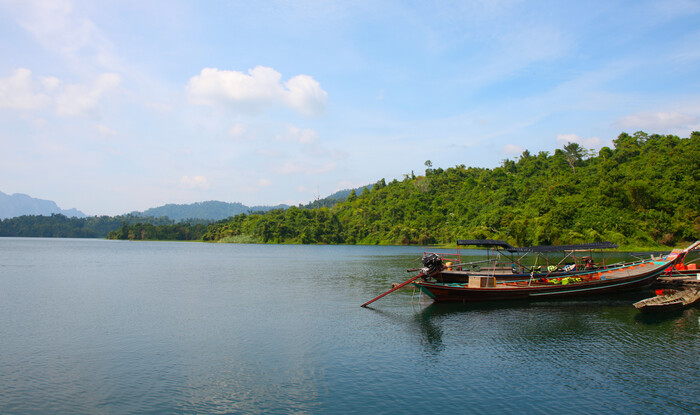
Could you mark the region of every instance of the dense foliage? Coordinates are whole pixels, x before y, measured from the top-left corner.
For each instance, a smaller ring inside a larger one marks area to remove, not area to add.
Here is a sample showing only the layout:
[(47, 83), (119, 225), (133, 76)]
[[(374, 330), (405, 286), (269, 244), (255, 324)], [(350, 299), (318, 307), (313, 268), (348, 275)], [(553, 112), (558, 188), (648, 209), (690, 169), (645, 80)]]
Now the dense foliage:
[(76, 219), (58, 215), (48, 217), (28, 216), (0, 221), (0, 236), (108, 237), (115, 239), (160, 240), (192, 240), (263, 243), (382, 244), (452, 244), (458, 239), (503, 239), (515, 245), (565, 244), (608, 240), (624, 246), (648, 247), (681, 245), (686, 241), (700, 240), (700, 133), (696, 132), (684, 139), (671, 135), (648, 135), (639, 131), (633, 135), (622, 133), (614, 142), (614, 148), (604, 147), (596, 154), (572, 142), (551, 154), (545, 151), (534, 155), (525, 150), (516, 160), (504, 160), (501, 166), (492, 169), (458, 166), (444, 170), (427, 162), (424, 176), (405, 175), (404, 179), (387, 183), (383, 179), (359, 192), (351, 190), (346, 198), (327, 203), (314, 202), (309, 205), (241, 215), (207, 225), (201, 222), (175, 223), (168, 219), (143, 218), (133, 215)]
[(168, 217), (176, 222), (191, 221), (197, 219), (202, 219), (210, 222), (225, 219), (242, 213), (257, 212), (263, 212), (278, 208), (284, 208), (288, 207), (287, 205), (269, 206), (257, 206), (249, 207), (239, 203), (230, 203), (218, 201), (208, 201), (189, 204), (167, 204), (163, 206), (149, 209), (141, 213), (135, 212), (136, 215), (148, 217)]
[(150, 223), (136, 223), (129, 225), (125, 223), (117, 230), (110, 231), (107, 237), (108, 239), (133, 240), (162, 240), (187, 241), (202, 240), (203, 235), (207, 229), (207, 225), (203, 223), (184, 222), (172, 223), (157, 225)]
[(444, 170), (431, 168), (430, 161), (424, 176), (406, 175), (404, 179), (386, 184), (383, 179), (359, 195), (352, 191), (346, 201), (329, 208), (305, 210), (295, 208), (273, 211), (266, 214), (242, 215), (211, 225), (204, 240), (237, 240), (282, 243), (449, 244), (460, 238), (489, 238), (502, 239), (517, 245), (562, 244), (607, 240), (627, 246), (673, 245), (700, 238), (700, 133), (695, 132), (686, 140), (672, 135), (649, 135), (639, 132), (632, 135), (622, 133), (614, 142), (614, 148), (603, 147), (596, 156), (573, 142), (551, 154), (544, 152), (534, 155), (526, 151), (515, 160), (504, 160), (500, 167), (492, 169), (458, 166)]
[(174, 222), (167, 218), (142, 217), (133, 215), (125, 215), (113, 217), (105, 216), (98, 216), (82, 218), (68, 217), (61, 214), (53, 214), (49, 216), (37, 215), (28, 215), (0, 220), (0, 236), (29, 237), (53, 237), (76, 238), (105, 238), (110, 231), (117, 230), (123, 225), (147, 222), (157, 225), (170, 224)]

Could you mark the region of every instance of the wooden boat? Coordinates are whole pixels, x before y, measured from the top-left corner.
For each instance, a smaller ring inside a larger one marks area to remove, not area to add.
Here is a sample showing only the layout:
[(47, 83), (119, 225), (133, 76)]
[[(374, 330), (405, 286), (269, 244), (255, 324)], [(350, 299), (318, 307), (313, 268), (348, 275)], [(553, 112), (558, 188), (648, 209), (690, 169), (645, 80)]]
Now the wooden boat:
[(636, 302), (634, 306), (641, 311), (647, 313), (666, 312), (679, 310), (692, 305), (700, 301), (700, 289), (696, 288), (685, 288), (677, 290), (665, 290), (659, 295)]
[(414, 277), (412, 283), (424, 293), (436, 301), (462, 302), (554, 298), (606, 294), (637, 289), (649, 286), (667, 269), (683, 259), (688, 251), (700, 245), (699, 240), (688, 248), (679, 252), (673, 252), (661, 259), (649, 259), (626, 264), (612, 265), (602, 269), (594, 269), (538, 278), (531, 277), (525, 280), (510, 280), (491, 275), (470, 275), (468, 282), (450, 283), (434, 281), (433, 275), (439, 275), (440, 270), (426, 266), (421, 272), (421, 281)]
[[(490, 240), (458, 240), (458, 246), (472, 245), (489, 248), (486, 260), (463, 263), (460, 253), (450, 254), (424, 253), (423, 264), (430, 269), (429, 276), (432, 280), (442, 283), (467, 283), (471, 276), (492, 276), (498, 281), (515, 281), (533, 279), (537, 280), (571, 276), (586, 271), (606, 269), (605, 258), (602, 263), (594, 263), (592, 254), (607, 249), (613, 249), (619, 246), (609, 242), (601, 242), (584, 244), (551, 246), (514, 247), (502, 241)], [(564, 259), (557, 261), (551, 261), (549, 255), (556, 252), (565, 253)], [(531, 257), (528, 264), (524, 259), (534, 253), (536, 257), (534, 264)]]
[(667, 276), (687, 276), (696, 277), (696, 279), (700, 280), (700, 266), (695, 262), (699, 261), (697, 259), (689, 263), (685, 263), (682, 261), (667, 269), (665, 272)]

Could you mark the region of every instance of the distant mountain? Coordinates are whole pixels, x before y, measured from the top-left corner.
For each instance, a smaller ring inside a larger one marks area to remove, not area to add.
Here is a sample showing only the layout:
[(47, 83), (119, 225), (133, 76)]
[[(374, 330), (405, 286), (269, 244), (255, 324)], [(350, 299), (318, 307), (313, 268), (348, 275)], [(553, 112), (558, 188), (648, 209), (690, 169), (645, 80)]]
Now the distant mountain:
[[(247, 206), (240, 203), (230, 203), (218, 201), (206, 201), (189, 204), (169, 204), (148, 209), (142, 212), (134, 211), (129, 214), (139, 217), (161, 218), (166, 217), (176, 222), (183, 221), (190, 219), (212, 221), (222, 220), (242, 213), (265, 212), (276, 209), (288, 209), (290, 205), (282, 204), (271, 206)], [(85, 218), (86, 214), (76, 209), (61, 209), (52, 201), (33, 198), (24, 194), (16, 194), (10, 195), (0, 192), (0, 219), (4, 219), (28, 215), (34, 215), (49, 216), (53, 214), (61, 214), (67, 217)], [(362, 188), (338, 191), (324, 198), (313, 201), (298, 207), (310, 209), (318, 207), (330, 207), (345, 200), (352, 190), (356, 190), (357, 194), (361, 193)], [(370, 190), (372, 185), (367, 186)]]
[(322, 207), (331, 207), (338, 203), (345, 201), (352, 191), (355, 191), (357, 195), (361, 194), (363, 190), (366, 186), (369, 191), (373, 188), (373, 185), (368, 185), (353, 189), (346, 189), (338, 191), (322, 199), (315, 200), (305, 205), (299, 205), (300, 208), (307, 209), (312, 209)]
[(266, 211), (279, 208), (284, 209), (290, 207), (286, 205), (268, 206), (257, 206), (249, 207), (239, 203), (230, 203), (218, 201), (207, 201), (188, 204), (167, 204), (163, 206), (148, 209), (142, 212), (132, 212), (133, 214), (141, 216), (160, 217), (167, 217), (175, 221), (180, 221), (190, 219), (202, 219), (215, 221), (228, 218), (243, 213)]
[[(272, 206), (247, 206), (237, 202), (233, 203), (217, 201), (207, 201), (188, 204), (168, 204), (158, 207), (148, 209), (142, 212), (131, 212), (132, 215), (157, 218), (162, 217), (166, 217), (177, 222), (191, 219), (195, 219), (215, 221), (224, 219), (244, 213), (252, 213), (265, 212), (276, 209), (286, 209), (291, 206), (284, 204)], [(334, 193), (325, 198), (310, 202), (305, 205), (299, 205), (300, 208), (312, 209), (318, 207), (329, 207), (345, 200), (352, 190), (356, 190), (357, 194), (361, 193), (362, 188), (342, 190)], [(366, 186), (371, 189), (372, 185)]]
[(18, 193), (10, 195), (0, 192), (0, 219), (4, 219), (28, 215), (36, 215), (49, 216), (53, 214), (62, 214), (68, 217), (74, 217), (83, 218), (87, 216), (84, 213), (75, 209), (64, 210), (58, 207), (56, 203), (52, 201), (34, 198), (27, 195)]

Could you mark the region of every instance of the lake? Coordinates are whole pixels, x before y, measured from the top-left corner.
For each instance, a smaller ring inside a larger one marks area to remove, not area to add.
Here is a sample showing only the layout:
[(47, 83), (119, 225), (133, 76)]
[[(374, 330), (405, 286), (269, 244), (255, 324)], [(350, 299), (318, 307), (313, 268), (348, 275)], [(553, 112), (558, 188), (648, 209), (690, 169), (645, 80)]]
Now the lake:
[(117, 414), (266, 413), (299, 414), (552, 413), (666, 414), (700, 413), (700, 309), (691, 309), (663, 318), (643, 318), (631, 304), (650, 293), (633, 293), (607, 299), (474, 305), (434, 304), (404, 289), (378, 300), (369, 310), (358, 306), (411, 276), (405, 269), (417, 267), (424, 247), (256, 245), (58, 239), (0, 238), (0, 414)]

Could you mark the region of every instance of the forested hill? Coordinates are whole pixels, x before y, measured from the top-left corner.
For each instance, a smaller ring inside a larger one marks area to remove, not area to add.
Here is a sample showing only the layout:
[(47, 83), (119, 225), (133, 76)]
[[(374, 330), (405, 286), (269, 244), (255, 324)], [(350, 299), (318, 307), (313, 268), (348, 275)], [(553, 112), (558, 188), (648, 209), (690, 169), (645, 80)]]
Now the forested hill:
[(649, 135), (639, 132), (632, 135), (622, 133), (614, 142), (614, 148), (604, 147), (595, 155), (574, 143), (554, 151), (532, 154), (526, 151), (514, 160), (504, 160), (501, 166), (493, 169), (467, 167), (462, 165), (446, 169), (432, 167), (428, 160), (424, 176), (406, 175), (403, 180), (386, 183), (383, 179), (358, 195), (353, 191), (346, 201), (329, 208), (307, 210), (294, 207), (262, 214), (239, 215), (230, 220), (211, 225), (203, 240), (216, 240), (289, 243), (448, 244), (464, 238), (487, 238), (502, 239), (517, 245), (564, 244), (608, 240), (624, 246), (669, 246), (700, 239), (700, 133), (694, 131), (688, 139), (670, 135)]
[(274, 209), (287, 208), (287, 205), (269, 206), (257, 206), (249, 207), (239, 203), (230, 203), (218, 201), (207, 201), (189, 204), (169, 204), (155, 208), (151, 208), (143, 212), (133, 212), (133, 214), (148, 217), (166, 217), (177, 222), (192, 219), (202, 219), (212, 221), (224, 219), (243, 213), (268, 211)]
[[(52, 214), (48, 216), (42, 215), (26, 215), (0, 220), (0, 237), (49, 237), (72, 238), (105, 238), (110, 231), (118, 230), (121, 226), (146, 223), (163, 228), (160, 235), (191, 235), (189, 228), (193, 228), (198, 223), (192, 222), (180, 225), (167, 218), (144, 217), (129, 214), (112, 217), (106, 216), (96, 216), (80, 218), (66, 216), (62, 214)], [(176, 230), (166, 229), (168, 227)], [(207, 229), (203, 224), (202, 228)], [(200, 233), (198, 238), (202, 238)]]
[(454, 244), (457, 239), (502, 239), (519, 246), (549, 244), (565, 244), (606, 240), (628, 247), (678, 246), (700, 238), (700, 133), (694, 131), (688, 139), (670, 135), (648, 135), (639, 131), (633, 135), (621, 134), (614, 142), (613, 148), (605, 147), (594, 154), (574, 143), (552, 152), (524, 153), (512, 160), (505, 159), (499, 167), (491, 169), (458, 166), (446, 169), (436, 168), (427, 160), (425, 175), (405, 175), (404, 179), (387, 182), (383, 179), (359, 191), (350, 191), (345, 200), (338, 198), (327, 204), (319, 201), (303, 206), (272, 210), (264, 213), (245, 213), (208, 225), (198, 221), (179, 223), (163, 218), (143, 218), (133, 214), (118, 217), (68, 218), (62, 215), (30, 216), (0, 220), (0, 236), (37, 236), (100, 237), (109, 232), (109, 238), (162, 240), (167, 239), (264, 243), (409, 244)]

